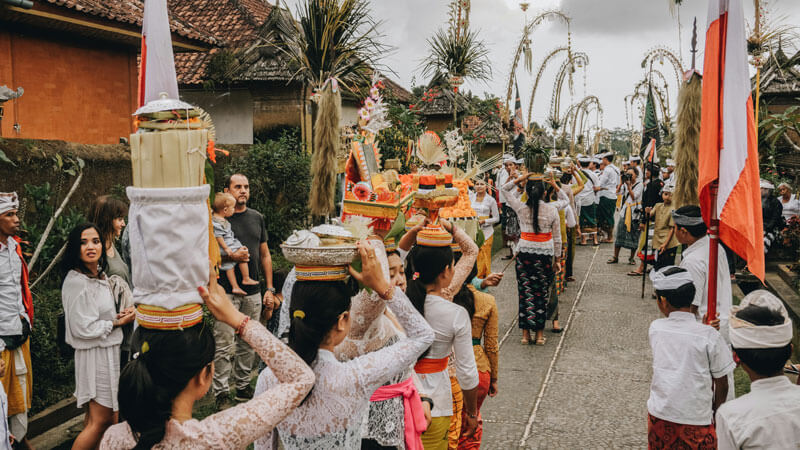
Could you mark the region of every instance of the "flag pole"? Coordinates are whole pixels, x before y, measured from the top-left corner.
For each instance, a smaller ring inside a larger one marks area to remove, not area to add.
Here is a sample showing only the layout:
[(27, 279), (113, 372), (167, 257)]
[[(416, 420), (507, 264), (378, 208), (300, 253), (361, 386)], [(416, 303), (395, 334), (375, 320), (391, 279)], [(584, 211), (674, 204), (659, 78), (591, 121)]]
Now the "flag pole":
[(711, 183), (710, 188), (711, 218), (709, 232), (709, 261), (707, 310), (707, 316), (706, 323), (708, 323), (716, 318), (718, 263), (719, 235), (719, 220), (717, 208), (717, 199), (719, 184), (718, 179)]

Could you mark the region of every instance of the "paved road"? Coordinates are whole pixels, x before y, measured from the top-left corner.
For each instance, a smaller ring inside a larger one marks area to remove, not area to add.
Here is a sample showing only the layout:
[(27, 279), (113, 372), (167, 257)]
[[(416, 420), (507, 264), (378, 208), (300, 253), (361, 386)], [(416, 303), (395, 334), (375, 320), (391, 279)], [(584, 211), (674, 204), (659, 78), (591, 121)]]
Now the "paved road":
[[(532, 449), (623, 448), (646, 448), (646, 404), (651, 376), (651, 361), (647, 332), (650, 322), (660, 316), (648, 290), (645, 300), (640, 299), (640, 278), (625, 276), (632, 267), (625, 264), (611, 265), (605, 264), (612, 252), (611, 243), (598, 247), (577, 247), (574, 281), (560, 299), (561, 325), (567, 329), (560, 335), (545, 331), (546, 346), (524, 346), (520, 345), (521, 333), (516, 323), (517, 295), (513, 266), (509, 268), (503, 281), (494, 291), (500, 312), (500, 376), (498, 397), (486, 399), (482, 409), (485, 426), (482, 449), (528, 448)], [(501, 270), (507, 262), (496, 258), (493, 263), (494, 270)]]

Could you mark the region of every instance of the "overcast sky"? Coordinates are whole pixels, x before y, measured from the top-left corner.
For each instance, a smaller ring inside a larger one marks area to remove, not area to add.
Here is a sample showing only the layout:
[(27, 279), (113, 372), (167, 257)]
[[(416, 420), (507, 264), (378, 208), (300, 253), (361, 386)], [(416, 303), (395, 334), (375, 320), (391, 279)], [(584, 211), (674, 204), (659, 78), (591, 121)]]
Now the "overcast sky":
[[(697, 16), (698, 30), (698, 68), (702, 68), (702, 55), (708, 0), (685, 0), (679, 11), (681, 29), (679, 46), (678, 18), (671, 17), (667, 0), (531, 0), (527, 15), (530, 20), (544, 10), (558, 8), (572, 18), (572, 51), (586, 53), (591, 61), (586, 69), (585, 91), (583, 70), (576, 71), (572, 98), (566, 85), (562, 92), (562, 115), (570, 103), (579, 101), (586, 95), (597, 95), (605, 112), (604, 127), (627, 126), (623, 97), (633, 92), (635, 84), (645, 76), (640, 64), (647, 51), (658, 46), (666, 46), (681, 58), (685, 69), (691, 65), (690, 48), (692, 19)], [(426, 83), (419, 69), (419, 63), (428, 50), (426, 40), (438, 28), (447, 26), (448, 0), (370, 0), (374, 17), (383, 22), (380, 29), (385, 43), (395, 48), (383, 61), (396, 72), (396, 77), (405, 87)], [(520, 39), (525, 18), (517, 0), (471, 0), (470, 26), (478, 31), (490, 50), (493, 78), (488, 82), (467, 82), (465, 88), (477, 94), (489, 92), (504, 99), (514, 51)], [(526, 118), (534, 77), (543, 58), (554, 49), (567, 43), (567, 31), (562, 22), (550, 21), (538, 27), (532, 34), (533, 74), (528, 74), (521, 63), (517, 71), (520, 93)], [(561, 55), (550, 62), (538, 89), (533, 111), (533, 120), (543, 123), (548, 115), (555, 75), (564, 59)], [(768, 0), (768, 13), (775, 19), (783, 18), (786, 23), (800, 24), (800, 0)], [(657, 63), (653, 66), (662, 72), (670, 84), (669, 95), (674, 111), (677, 89), (673, 68), (667, 62), (662, 66)], [(754, 17), (752, 0), (744, 0), (746, 18)], [(287, 0), (293, 13), (299, 0)]]

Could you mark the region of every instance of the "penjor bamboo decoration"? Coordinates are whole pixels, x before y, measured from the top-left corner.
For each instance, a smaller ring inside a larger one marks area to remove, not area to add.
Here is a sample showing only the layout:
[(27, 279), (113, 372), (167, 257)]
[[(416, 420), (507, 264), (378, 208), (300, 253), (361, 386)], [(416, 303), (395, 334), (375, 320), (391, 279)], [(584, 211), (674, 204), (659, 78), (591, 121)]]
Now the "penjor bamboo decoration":
[(679, 94), (678, 105), (676, 141), (676, 175), (675, 198), (674, 202), (676, 208), (686, 205), (699, 205), (698, 191), (699, 149), (702, 90), (702, 78), (694, 71), (687, 82), (683, 84)]
[(325, 216), (333, 212), (335, 207), (334, 203), (337, 167), (336, 156), (340, 146), (341, 94), (335, 82), (330, 82), (325, 84), (320, 95), (318, 112), (314, 127), (314, 151), (311, 168), (312, 174), (312, 180), (309, 203), (311, 214), (319, 216)]

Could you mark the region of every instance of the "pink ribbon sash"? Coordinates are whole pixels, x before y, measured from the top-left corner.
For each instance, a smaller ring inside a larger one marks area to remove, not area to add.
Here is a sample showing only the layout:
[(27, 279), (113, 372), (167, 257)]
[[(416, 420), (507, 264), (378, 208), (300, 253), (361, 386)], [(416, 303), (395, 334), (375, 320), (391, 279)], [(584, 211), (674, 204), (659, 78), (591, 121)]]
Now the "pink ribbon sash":
[(420, 436), (426, 430), (427, 425), (422, 404), (416, 388), (410, 376), (406, 381), (391, 385), (382, 386), (373, 393), (370, 399), (373, 402), (386, 400), (401, 396), (403, 397), (404, 411), (404, 423), (405, 427), (404, 436), (407, 450), (424, 450)]

